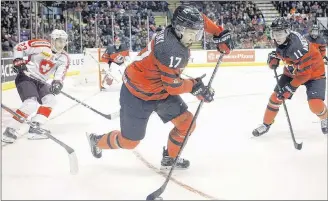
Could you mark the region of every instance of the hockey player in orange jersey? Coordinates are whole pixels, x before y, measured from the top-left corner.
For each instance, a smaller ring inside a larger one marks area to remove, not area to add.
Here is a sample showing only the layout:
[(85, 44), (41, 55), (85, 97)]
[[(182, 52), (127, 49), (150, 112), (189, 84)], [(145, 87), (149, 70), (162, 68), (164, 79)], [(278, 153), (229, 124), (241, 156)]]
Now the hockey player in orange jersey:
[[(180, 76), (183, 70), (187, 65), (190, 54), (189, 48), (193, 43), (201, 40), (204, 30), (214, 35), (213, 39), (221, 53), (228, 54), (233, 47), (230, 32), (216, 25), (204, 15), (199, 12), (196, 8), (182, 5), (177, 8), (173, 15), (172, 24), (161, 31), (150, 41), (147, 47), (143, 49), (125, 71), (120, 96), (120, 121), (121, 131), (114, 130), (104, 135), (88, 134), (88, 139), (90, 143), (92, 154), (97, 158), (101, 158), (103, 149), (134, 149), (145, 136), (146, 129), (149, 118), (152, 112), (156, 112), (164, 123), (170, 122), (173, 123), (174, 127), (169, 134), (167, 145), (167, 149), (164, 148), (162, 161), (161, 160), (162, 169), (166, 169), (171, 167), (180, 149), (181, 145), (193, 118), (193, 114), (189, 112), (186, 104), (179, 95), (185, 93), (190, 93), (206, 102), (212, 102), (214, 93), (211, 89), (207, 88), (200, 78), (196, 79), (182, 79)], [(185, 159), (180, 158), (176, 167), (179, 169), (185, 169), (189, 167), (189, 161)], [(194, 131), (196, 125), (194, 124), (191, 131)], [(151, 133), (154, 135), (160, 135), (160, 133)]]
[[(63, 50), (67, 43), (68, 36), (64, 30), (59, 30), (55, 29), (50, 36), (52, 41), (48, 41), (43, 39), (35, 39), (19, 43), (14, 48), (13, 70), (18, 74), (15, 80), (17, 90), (22, 102), (20, 108), (16, 110), (18, 114), (25, 118), (36, 112), (36, 115), (31, 118), (32, 123), (36, 126), (36, 128), (31, 126), (28, 133), (28, 139), (45, 139), (48, 137), (42, 134), (37, 128), (46, 122), (51, 113), (53, 108), (56, 104), (55, 95), (59, 94), (63, 86), (63, 82), (66, 72), (69, 67), (69, 55)], [(17, 138), (17, 131), (19, 131), (21, 123), (14, 117), (5, 130), (3, 134), (2, 141), (6, 143), (13, 143)], [(50, 86), (40, 83), (25, 75), (25, 71), (31, 72), (38, 77), (48, 81), (52, 74), (54, 77)], [(29, 57), (27, 61), (22, 58), (26, 56)]]
[[(107, 88), (104, 86), (110, 86), (115, 78), (116, 71), (118, 71), (121, 76), (124, 71), (127, 65), (124, 63), (128, 63), (130, 60), (129, 51), (128, 47), (124, 44), (121, 43), (120, 39), (116, 37), (114, 40), (114, 45), (109, 45), (104, 53), (101, 58), (102, 61), (107, 62), (109, 66), (108, 70), (106, 70), (106, 74), (102, 81), (101, 82), (102, 89)], [(114, 63), (118, 66), (114, 66), (113, 64)]]
[(327, 44), (325, 40), (321, 35), (320, 37), (319, 30), (319, 26), (315, 24), (314, 24), (311, 29), (309, 34), (308, 34), (304, 37), (318, 49), (322, 56), (323, 57), (327, 56), (326, 55), (326, 48)]
[(277, 86), (271, 96), (264, 115), (263, 123), (253, 131), (253, 136), (260, 136), (269, 131), (270, 126), (272, 125), (281, 105), (283, 100), (291, 99), (299, 86), (305, 85), (307, 92), (308, 104), (310, 109), (321, 121), (321, 129), (324, 134), (328, 134), (327, 121), (327, 108), (324, 102), (326, 90), (326, 79), (324, 62), (321, 54), (316, 46), (310, 43), (302, 36), (299, 33), (291, 31), (289, 27), (289, 23), (282, 17), (274, 20), (271, 26), (273, 38), (277, 47), (275, 51), (271, 52), (268, 57), (268, 64), (271, 69), (274, 69), (278, 67), (281, 59), (286, 64), (283, 75), (279, 78), (279, 84), (282, 89), (281, 92)]

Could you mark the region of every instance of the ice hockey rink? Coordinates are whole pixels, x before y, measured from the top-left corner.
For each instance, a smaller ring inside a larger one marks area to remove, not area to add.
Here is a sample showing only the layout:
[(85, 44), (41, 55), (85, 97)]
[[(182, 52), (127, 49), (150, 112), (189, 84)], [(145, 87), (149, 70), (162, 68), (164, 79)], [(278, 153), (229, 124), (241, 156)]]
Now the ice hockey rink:
[[(300, 87), (292, 100), (286, 102), (297, 142), (303, 142), (303, 149), (298, 151), (294, 148), (286, 117), (282, 107), (270, 132), (258, 138), (252, 136), (251, 131), (262, 122), (263, 114), (275, 84), (273, 71), (265, 67), (221, 67), (218, 72), (212, 85), (216, 92), (214, 103), (204, 104), (197, 121), (197, 126), (181, 156), (191, 161), (191, 167), (185, 171), (174, 171), (173, 178), (162, 195), (164, 199), (182, 199), (186, 200), (215, 199), (219, 200), (238, 199), (278, 199), (327, 200), (327, 136), (322, 134), (319, 119), (309, 111), (304, 86)], [(134, 151), (124, 150), (104, 150), (102, 159), (96, 159), (91, 155), (85, 133), (90, 132), (104, 133), (119, 128), (119, 119), (107, 120), (95, 113), (62, 95), (57, 95), (58, 102), (49, 122), (43, 127), (50, 130), (53, 135), (75, 149), (79, 163), (79, 174), (70, 175), (67, 152), (52, 140), (29, 141), (24, 134), (14, 144), (2, 146), (2, 199), (70, 199), (95, 200), (100, 199), (145, 200), (147, 195), (160, 187), (165, 179), (159, 171), (162, 149), (166, 144), (169, 131), (173, 128), (171, 123), (163, 124), (156, 114), (152, 115), (148, 125), (146, 137)], [(104, 113), (119, 111), (119, 85), (114, 86), (106, 92), (99, 93), (95, 87), (73, 87), (70, 83), (73, 78), (68, 77), (63, 90)], [(20, 101), (15, 89), (2, 92), (2, 103), (13, 108), (19, 107)], [(214, 68), (187, 68), (185, 72), (192, 76), (199, 76), (206, 72), (205, 82), (208, 81)], [(183, 98), (188, 104), (193, 114), (200, 102), (190, 94), (184, 94)], [(7, 123), (10, 115), (2, 111), (2, 126)], [(23, 127), (27, 132), (27, 126)]]

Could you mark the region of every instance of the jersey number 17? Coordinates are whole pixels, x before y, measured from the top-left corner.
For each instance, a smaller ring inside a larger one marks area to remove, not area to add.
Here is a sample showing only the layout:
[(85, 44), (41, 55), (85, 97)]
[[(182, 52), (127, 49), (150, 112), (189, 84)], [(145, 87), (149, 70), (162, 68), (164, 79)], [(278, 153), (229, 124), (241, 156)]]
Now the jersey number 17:
[(173, 68), (177, 68), (178, 67), (180, 63), (182, 58), (180, 57), (175, 57), (171, 56), (170, 59), (170, 63), (169, 67)]

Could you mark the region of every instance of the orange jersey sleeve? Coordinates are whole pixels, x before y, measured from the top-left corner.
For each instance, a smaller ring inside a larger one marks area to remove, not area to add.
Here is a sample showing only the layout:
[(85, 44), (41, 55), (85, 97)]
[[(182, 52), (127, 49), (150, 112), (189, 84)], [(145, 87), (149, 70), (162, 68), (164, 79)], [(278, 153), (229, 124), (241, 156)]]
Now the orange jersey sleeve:
[(307, 40), (315, 46), (320, 52), (322, 56), (322, 57), (326, 56), (326, 49), (327, 43), (325, 39), (323, 37), (319, 36), (317, 38), (313, 38), (309, 35), (307, 35), (305, 36)]
[(221, 26), (217, 26), (213, 21), (209, 19), (206, 15), (202, 14), (204, 21), (204, 31), (206, 32), (217, 36), (218, 35), (223, 31), (223, 28)]
[(117, 61), (118, 56), (122, 56), (124, 57), (129, 56), (129, 50), (126, 50), (124, 51), (110, 54), (106, 52), (102, 55), (101, 60), (103, 62), (104, 62), (108, 63), (109, 61), (114, 62), (116, 63)]
[(157, 62), (157, 65), (160, 71), (161, 75), (161, 79), (163, 83), (163, 85), (167, 92), (171, 95), (179, 95), (179, 94), (191, 92), (193, 85), (194, 84), (192, 80), (187, 79), (183, 79), (180, 77), (181, 73), (181, 69), (177, 68), (167, 67), (169, 66), (164, 65), (159, 61), (156, 58)]
[(316, 45), (319, 50), (322, 56), (322, 57), (326, 56), (326, 45), (322, 44), (315, 44), (314, 43), (315, 47)]

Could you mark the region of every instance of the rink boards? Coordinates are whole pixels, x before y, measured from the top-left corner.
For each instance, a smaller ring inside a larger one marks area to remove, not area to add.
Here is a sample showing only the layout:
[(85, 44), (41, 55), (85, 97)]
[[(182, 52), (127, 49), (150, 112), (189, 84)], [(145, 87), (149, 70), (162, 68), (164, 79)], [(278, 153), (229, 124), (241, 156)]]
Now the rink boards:
[[(257, 66), (262, 67), (266, 65), (267, 54), (273, 49), (244, 49), (242, 50), (235, 50), (230, 54), (224, 57), (221, 67), (240, 67)], [(81, 71), (83, 71), (83, 68), (87, 68), (96, 72), (98, 67), (97, 66), (97, 62), (101, 62), (100, 56), (106, 49), (91, 48), (87, 48), (83, 54), (69, 54), (70, 58), (70, 67), (67, 73), (67, 76), (79, 76)], [(214, 67), (219, 56), (219, 53), (215, 50), (191, 50), (190, 53), (189, 63), (188, 63), (187, 67), (194, 67), (198, 68), (205, 67)], [(1, 60), (2, 76), (1, 74), (2, 91), (10, 89), (15, 88), (14, 80), (16, 75), (12, 70), (12, 58), (2, 58)], [(133, 59), (139, 52), (130, 52), (130, 57)], [(88, 54), (92, 57), (88, 58), (85, 54)]]

